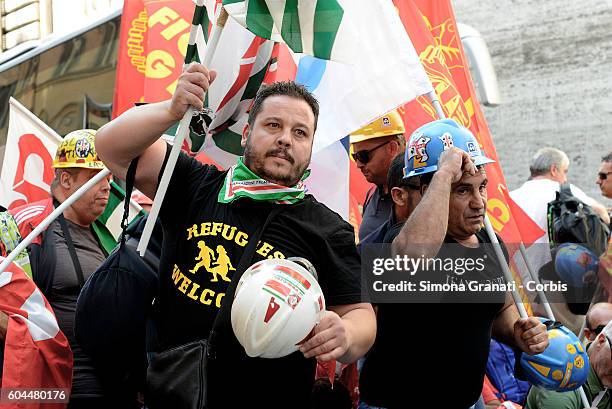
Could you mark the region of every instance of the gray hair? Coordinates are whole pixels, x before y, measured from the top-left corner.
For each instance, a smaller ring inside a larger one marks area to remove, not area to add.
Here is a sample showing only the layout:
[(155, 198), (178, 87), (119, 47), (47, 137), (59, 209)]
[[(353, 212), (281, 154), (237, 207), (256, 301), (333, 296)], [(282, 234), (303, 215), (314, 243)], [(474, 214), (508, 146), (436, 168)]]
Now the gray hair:
[(530, 169), (531, 177), (541, 176), (550, 173), (551, 167), (554, 165), (561, 170), (564, 164), (569, 164), (569, 158), (564, 152), (558, 149), (550, 147), (544, 147), (546, 148), (539, 149), (532, 158), (530, 165)]
[(612, 163), (612, 151), (606, 155), (602, 157), (602, 162), (608, 162)]

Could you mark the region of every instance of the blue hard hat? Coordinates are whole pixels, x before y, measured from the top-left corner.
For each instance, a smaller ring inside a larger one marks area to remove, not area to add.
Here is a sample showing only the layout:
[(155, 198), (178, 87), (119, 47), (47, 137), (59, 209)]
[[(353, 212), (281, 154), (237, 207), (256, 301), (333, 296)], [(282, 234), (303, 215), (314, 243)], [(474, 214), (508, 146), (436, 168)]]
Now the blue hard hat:
[(572, 243), (562, 243), (558, 249), (555, 258), (555, 268), (558, 275), (562, 280), (574, 287), (584, 287), (586, 283), (585, 277), (590, 271), (597, 275), (599, 260), (597, 255), (592, 251), (584, 246)]
[(585, 383), (588, 375), (590, 366), (588, 357), (581, 343), (575, 334), (559, 323), (543, 318), (539, 319), (547, 325), (549, 345), (542, 354), (530, 355), (522, 353), (520, 362), (528, 381), (535, 385), (548, 390), (563, 392), (575, 390)]
[(443, 151), (449, 149), (454, 146), (468, 153), (473, 160), (476, 166), (495, 162), (493, 160), (484, 156), (474, 135), (466, 128), (460, 125), (452, 119), (443, 119), (427, 123), (414, 131), (410, 137), (406, 148), (404, 160), (404, 178), (421, 175), (437, 171), (437, 166), (439, 158)]

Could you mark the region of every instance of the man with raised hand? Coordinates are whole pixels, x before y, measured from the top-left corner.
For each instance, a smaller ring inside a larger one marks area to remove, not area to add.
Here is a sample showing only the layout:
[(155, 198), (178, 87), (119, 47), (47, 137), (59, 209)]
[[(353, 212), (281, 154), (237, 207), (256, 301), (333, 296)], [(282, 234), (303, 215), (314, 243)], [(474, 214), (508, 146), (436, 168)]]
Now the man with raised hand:
[[(530, 354), (542, 353), (548, 343), (546, 328), (537, 318), (520, 319), (509, 293), (498, 291), (490, 294), (474, 293), (459, 301), (460, 294), (443, 292), (431, 293), (431, 299), (439, 299), (438, 304), (423, 298), (428, 303), (378, 304), (378, 333), (376, 341), (363, 366), (360, 384), (362, 398), (368, 405), (387, 408), (421, 407), (428, 400), (433, 407), (442, 400), (454, 408), (468, 409), (480, 397), (491, 336)], [(416, 270), (413, 279), (416, 283), (439, 279), (444, 283), (501, 282), (502, 270), (483, 225), (486, 210), (487, 176), (483, 166), (493, 161), (482, 153), (475, 138), (470, 131), (451, 120), (439, 120), (424, 125), (415, 131), (410, 138), (405, 155), (405, 178), (419, 177), (423, 197), (392, 242), (393, 255), (410, 259), (457, 260), (458, 254), (464, 260), (483, 261), (483, 269), (459, 270), (459, 263), (449, 270), (436, 267)], [(412, 279), (405, 270), (396, 274), (406, 280)]]
[[(236, 165), (223, 172), (198, 162), (183, 154), (179, 156), (160, 214), (165, 236), (160, 264), (160, 291), (156, 321), (160, 351), (207, 337), (229, 284), (226, 280), (214, 280), (214, 273), (225, 275), (231, 280), (238, 272), (218, 260), (227, 256), (232, 266), (236, 266), (252, 234), (274, 207), (281, 206), (282, 210), (263, 232), (250, 265), (258, 260), (297, 256), (309, 259), (317, 271), (328, 309), (308, 340), (301, 345), (300, 351), (283, 358), (265, 359), (248, 358), (228, 325), (221, 325), (215, 343), (215, 357), (211, 359), (208, 371), (208, 400), (211, 408), (236, 407), (247, 403), (250, 407), (308, 407), (315, 373), (315, 360), (351, 362), (364, 355), (373, 343), (375, 332), (375, 317), (370, 304), (361, 302), (360, 261), (356, 251), (352, 226), (304, 192), (303, 179), (307, 178), (318, 114), (318, 103), (306, 89), (292, 82), (282, 82), (260, 89), (254, 101), (241, 140), (245, 152)], [(135, 185), (147, 196), (154, 197), (169, 149), (159, 137), (191, 107), (202, 109), (204, 95), (216, 74), (195, 63), (188, 66), (179, 79), (176, 90), (171, 100), (133, 108), (99, 130), (96, 142), (101, 158), (116, 176), (124, 177), (132, 158), (139, 157)], [(198, 243), (203, 240), (215, 253), (210, 265), (191, 274), (199, 253)], [(249, 189), (253, 182), (266, 189)]]

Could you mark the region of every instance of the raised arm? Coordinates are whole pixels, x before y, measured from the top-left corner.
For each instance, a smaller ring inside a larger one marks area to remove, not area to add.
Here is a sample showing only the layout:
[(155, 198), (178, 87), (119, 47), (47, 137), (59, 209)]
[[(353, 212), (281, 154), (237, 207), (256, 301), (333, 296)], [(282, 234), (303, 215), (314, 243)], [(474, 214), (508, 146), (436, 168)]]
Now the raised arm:
[(392, 244), (394, 253), (411, 257), (434, 257), (438, 252), (444, 240), (448, 225), (449, 203), (452, 184), (460, 180), (465, 171), (472, 175), (476, 174), (476, 168), (468, 154), (457, 148), (451, 148), (441, 155), (438, 164), (438, 168), (426, 190), (423, 197), (404, 225)]
[(154, 197), (157, 187), (157, 182), (166, 152), (166, 143), (159, 138), (168, 128), (181, 119), (190, 105), (197, 109), (202, 109), (204, 95), (216, 75), (214, 71), (209, 72), (202, 64), (191, 63), (180, 76), (172, 99), (158, 103), (149, 104), (132, 108), (98, 130), (96, 137), (96, 150), (101, 159), (115, 176), (124, 179), (131, 160), (140, 156), (135, 183), (136, 187), (149, 197)]

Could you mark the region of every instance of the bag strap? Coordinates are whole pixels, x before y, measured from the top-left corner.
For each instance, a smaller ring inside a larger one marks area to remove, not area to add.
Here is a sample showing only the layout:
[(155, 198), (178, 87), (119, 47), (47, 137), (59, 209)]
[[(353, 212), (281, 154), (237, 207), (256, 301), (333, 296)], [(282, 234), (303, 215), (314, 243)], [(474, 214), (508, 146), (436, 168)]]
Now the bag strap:
[(208, 351), (211, 356), (213, 340), (216, 334), (216, 330), (220, 323), (224, 321), (231, 310), (231, 306), (236, 288), (239, 281), (244, 272), (250, 265), (258, 243), (262, 234), (274, 217), (284, 209), (284, 205), (278, 205), (273, 207), (263, 224), (260, 225), (250, 239), (240, 259), (236, 272), (227, 288), (225, 296), (223, 298), (220, 309), (215, 318), (208, 339)]
[(126, 232), (128, 225), (129, 214), (130, 206), (131, 194), (133, 190), (137, 166), (138, 165), (139, 157), (135, 157), (131, 162), (127, 170), (125, 183), (126, 185), (125, 191), (124, 206), (124, 210), (122, 218), (121, 223), (122, 232), (120, 236), (120, 245), (123, 246), (125, 245), (125, 240)]
[(79, 288), (83, 288), (85, 282), (81, 264), (76, 253), (76, 251), (68, 226), (64, 217), (63, 213), (58, 216), (58, 220), (60, 224), (67, 246), (70, 256), (72, 260), (75, 271), (77, 278)]
[(561, 184), (560, 185), (560, 192), (567, 196), (573, 196), (573, 192), (571, 191), (571, 187), (569, 183), (563, 183)]

